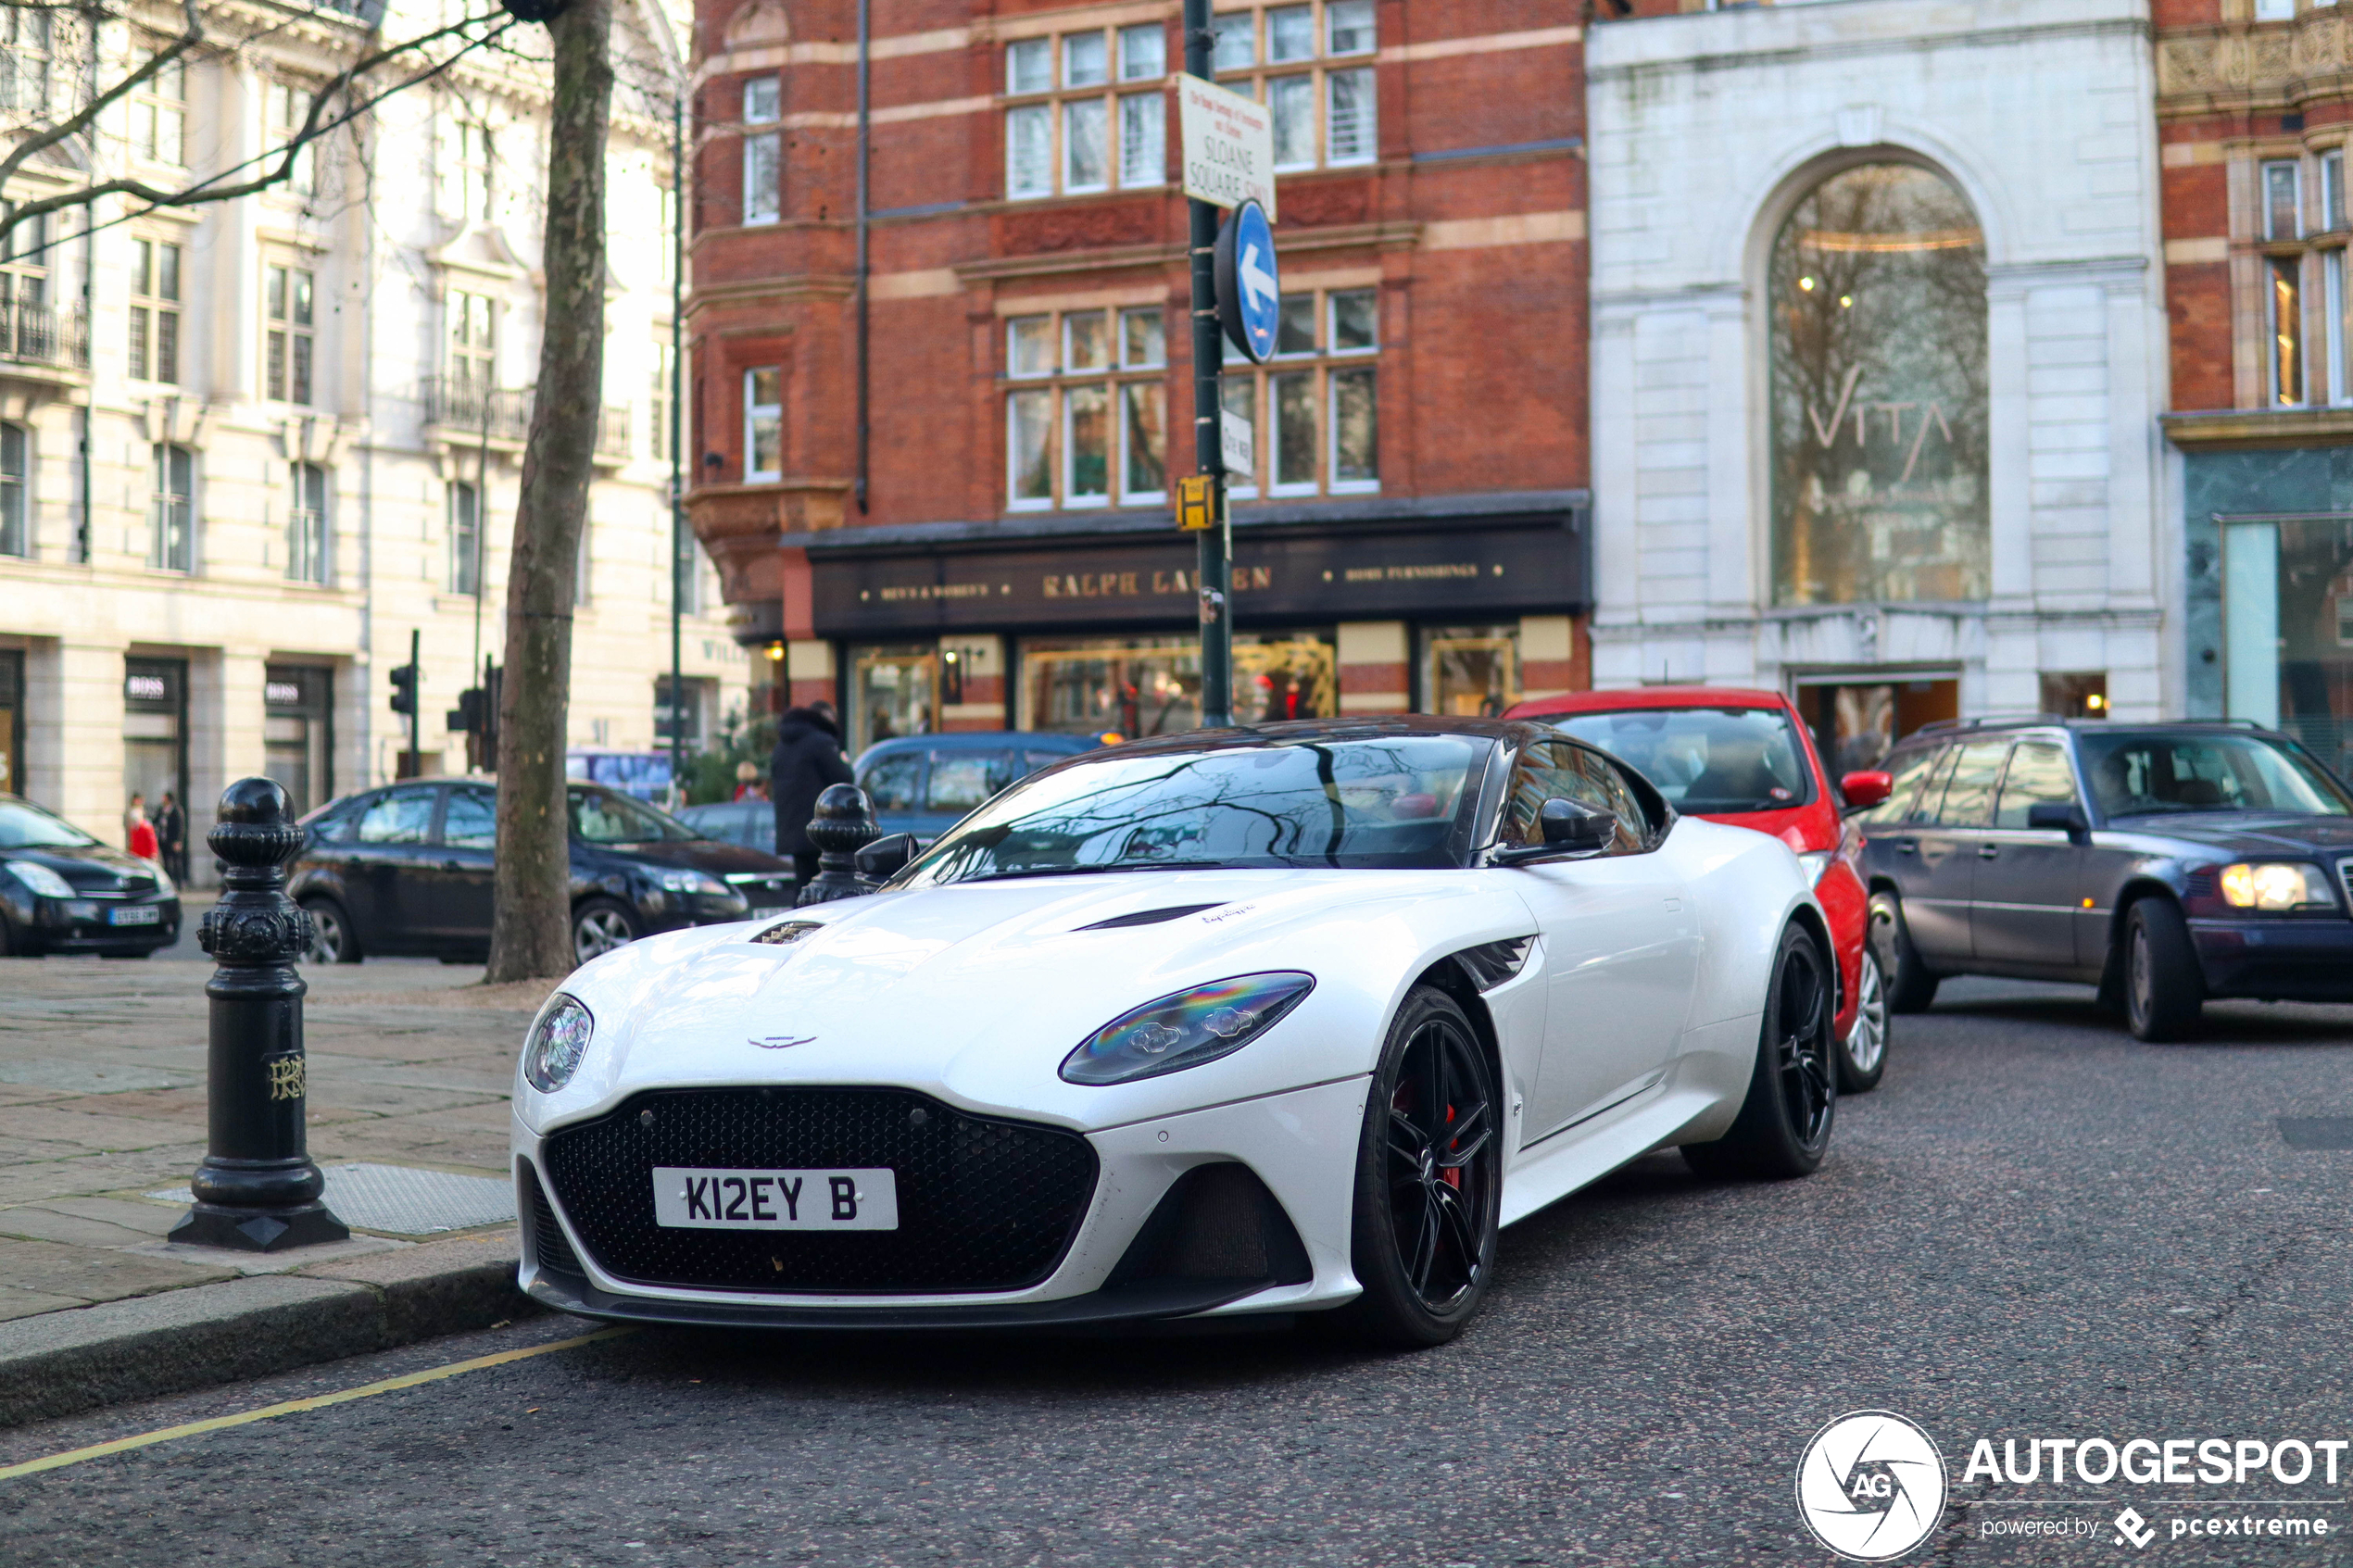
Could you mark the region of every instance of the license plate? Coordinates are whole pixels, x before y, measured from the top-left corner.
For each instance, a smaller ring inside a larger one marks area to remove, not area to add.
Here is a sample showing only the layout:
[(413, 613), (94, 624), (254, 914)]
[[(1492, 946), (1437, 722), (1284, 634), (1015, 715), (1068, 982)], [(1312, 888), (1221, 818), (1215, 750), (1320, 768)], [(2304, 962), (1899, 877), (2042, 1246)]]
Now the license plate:
[(157, 905), (116, 907), (109, 911), (109, 923), (116, 926), (148, 925), (158, 923), (161, 910)]
[(897, 1230), (898, 1224), (894, 1172), (888, 1168), (819, 1170), (656, 1168), (652, 1171), (657, 1223), (662, 1227), (754, 1230), (839, 1231)]

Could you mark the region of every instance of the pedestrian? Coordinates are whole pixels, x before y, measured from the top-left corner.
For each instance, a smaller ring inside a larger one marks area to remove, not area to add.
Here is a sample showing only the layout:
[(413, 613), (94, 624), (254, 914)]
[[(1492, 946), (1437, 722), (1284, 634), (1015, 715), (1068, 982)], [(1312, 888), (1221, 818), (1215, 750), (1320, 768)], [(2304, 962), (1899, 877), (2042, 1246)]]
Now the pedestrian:
[(840, 733), (832, 704), (823, 701), (787, 710), (779, 725), (777, 742), (771, 759), (770, 784), (776, 825), (776, 854), (793, 859), (799, 880), (805, 884), (816, 874), (819, 854), (806, 833), (820, 792), (831, 784), (854, 782), (853, 772), (842, 751)]
[(126, 846), (138, 826), (148, 822), (144, 793), (134, 791), (131, 796), (129, 804), (123, 815)]
[(163, 869), (174, 882), (185, 882), (187, 875), (185, 815), (173, 792), (166, 791), (161, 797), (153, 822)]
[(152, 863), (158, 862), (158, 846), (155, 827), (142, 815), (132, 825), (129, 834), (128, 850), (134, 857)]
[(759, 775), (756, 764), (748, 759), (737, 762), (735, 773), (736, 783), (733, 797), (734, 801), (742, 801), (748, 798), (757, 798), (759, 795)]

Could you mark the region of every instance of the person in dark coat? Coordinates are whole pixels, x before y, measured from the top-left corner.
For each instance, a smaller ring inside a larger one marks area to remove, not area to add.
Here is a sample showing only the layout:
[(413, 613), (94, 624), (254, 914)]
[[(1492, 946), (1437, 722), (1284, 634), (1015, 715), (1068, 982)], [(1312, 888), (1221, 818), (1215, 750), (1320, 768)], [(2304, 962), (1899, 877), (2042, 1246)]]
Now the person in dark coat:
[(183, 882), (187, 879), (186, 836), (186, 818), (172, 791), (163, 794), (153, 821), (160, 851), (161, 863), (166, 872), (177, 882)]
[(777, 742), (771, 759), (770, 788), (776, 822), (776, 854), (793, 859), (799, 881), (805, 884), (817, 873), (818, 852), (806, 833), (820, 792), (831, 784), (855, 782), (852, 769), (843, 754), (840, 732), (831, 703), (820, 702), (788, 710), (780, 721)]

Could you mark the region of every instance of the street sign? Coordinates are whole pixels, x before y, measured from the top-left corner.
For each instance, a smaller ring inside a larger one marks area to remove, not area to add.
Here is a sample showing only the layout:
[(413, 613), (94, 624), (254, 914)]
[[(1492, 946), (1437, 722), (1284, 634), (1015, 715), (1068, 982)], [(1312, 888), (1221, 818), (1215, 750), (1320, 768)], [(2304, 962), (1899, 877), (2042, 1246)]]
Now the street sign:
[(1245, 201), (1221, 229), (1215, 246), (1215, 279), (1218, 316), (1229, 340), (1253, 363), (1265, 363), (1276, 351), (1280, 307), (1279, 275), (1268, 214), (1254, 201)]
[(1271, 219), (1277, 211), (1270, 110), (1266, 106), (1189, 73), (1177, 78), (1184, 192), (1189, 196), (1228, 209), (1256, 200)]
[(1234, 482), (1246, 485), (1254, 483), (1255, 469), (1254, 433), (1250, 420), (1237, 416), (1228, 409), (1220, 421), (1221, 449), (1225, 471)]
[(1179, 476), (1176, 486), (1176, 518), (1179, 530), (1189, 532), (1204, 532), (1214, 527), (1216, 520), (1216, 502), (1215, 488), (1209, 474)]

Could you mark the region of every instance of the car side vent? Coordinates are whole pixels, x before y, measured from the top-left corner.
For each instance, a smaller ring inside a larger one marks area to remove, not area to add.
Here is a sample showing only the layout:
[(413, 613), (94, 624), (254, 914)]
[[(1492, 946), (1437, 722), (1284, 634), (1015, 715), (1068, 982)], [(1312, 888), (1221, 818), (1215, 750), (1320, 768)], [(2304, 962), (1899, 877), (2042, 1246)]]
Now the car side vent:
[(1493, 989), (1518, 974), (1527, 962), (1535, 940), (1531, 935), (1487, 943), (1466, 949), (1456, 955), (1481, 993)]
[(770, 927), (749, 938), (752, 943), (766, 945), (790, 945), (815, 932), (824, 929), (826, 922), (801, 921), (787, 921)]
[(1095, 931), (1143, 926), (1165, 922), (1205, 910), (1220, 907), (1220, 903), (1213, 902), (1138, 911), (1109, 918), (1076, 929), (1082, 931)]
[(522, 1179), (528, 1190), (529, 1207), (528, 1216), (537, 1265), (542, 1269), (585, 1277), (585, 1272), (560, 1225), (530, 1162), (521, 1161)]
[(1295, 1285), (1313, 1279), (1313, 1268), (1298, 1232), (1278, 1201), (1253, 1171), (1239, 1162), (1223, 1161), (1196, 1167), (1177, 1178), (1105, 1282), (1105, 1290), (1154, 1280), (1222, 1279)]

